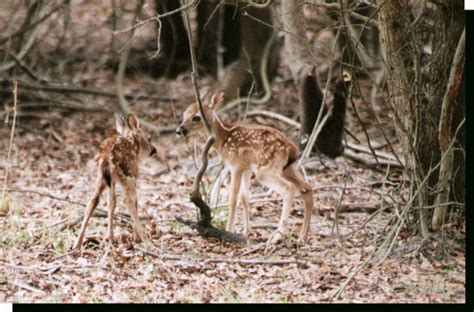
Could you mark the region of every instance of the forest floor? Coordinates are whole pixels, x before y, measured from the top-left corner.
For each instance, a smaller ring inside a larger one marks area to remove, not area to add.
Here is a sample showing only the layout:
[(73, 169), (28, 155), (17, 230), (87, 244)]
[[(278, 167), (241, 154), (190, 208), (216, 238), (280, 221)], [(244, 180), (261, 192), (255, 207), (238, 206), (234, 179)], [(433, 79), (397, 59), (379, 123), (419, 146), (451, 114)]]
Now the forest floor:
[[(335, 296), (357, 267), (376, 251), (396, 219), (396, 213), (388, 198), (393, 195), (398, 202), (400, 182), (403, 178), (400, 171), (368, 168), (342, 156), (334, 160), (316, 157), (306, 164), (308, 179), (315, 189), (315, 210), (322, 209), (323, 215), (313, 212), (309, 242), (301, 247), (295, 243), (295, 236), (302, 223), (303, 210), (301, 200), (298, 196), (289, 220), (290, 230), (284, 241), (265, 254), (265, 241), (275, 229), (281, 212), (281, 199), (253, 181), (251, 205), (251, 232), (248, 246), (203, 239), (194, 231), (176, 221), (176, 217), (196, 219), (196, 209), (188, 200), (203, 139), (178, 139), (172, 130), (192, 97), (190, 79), (176, 80), (127, 79), (126, 91), (133, 94), (144, 93), (174, 96), (175, 101), (152, 101), (136, 98), (130, 106), (138, 115), (160, 127), (170, 128), (169, 132), (152, 138), (158, 149), (156, 157), (146, 159), (141, 163), (138, 193), (140, 214), (144, 219), (147, 232), (156, 247), (155, 256), (145, 252), (139, 245), (132, 242), (132, 227), (125, 219), (115, 220), (115, 234), (118, 241), (111, 248), (101, 243), (106, 231), (106, 217), (94, 216), (86, 231), (86, 242), (81, 253), (70, 253), (69, 249), (77, 235), (85, 205), (90, 200), (95, 175), (93, 157), (101, 141), (114, 130), (112, 111), (117, 110), (113, 99), (81, 95), (82, 102), (111, 112), (72, 112), (58, 108), (48, 111), (21, 110), (13, 143), (7, 191), (7, 205), (3, 205), (0, 217), (0, 302), (330, 302), (465, 302), (465, 278), (464, 229), (446, 227), (442, 239), (423, 241), (415, 235), (411, 224), (403, 226), (386, 260), (381, 263), (387, 248), (382, 248), (374, 257), (346, 286), (340, 297)], [(257, 108), (278, 111), (288, 116), (297, 116), (297, 102), (295, 90), (289, 82), (274, 82), (274, 95), (270, 103)], [(223, 227), (227, 219), (228, 177), (221, 188), (219, 204), (213, 211), (215, 226)], [(9, 127), (2, 126), (1, 130), (0, 175), (3, 182), (7, 167), (6, 162), (10, 132)], [(208, 191), (218, 172), (219, 161), (214, 151), (210, 156), (210, 167), (204, 181), (204, 191)], [(111, 73), (104, 73), (91, 84), (97, 89), (114, 91)], [(250, 120), (272, 125), (293, 136), (297, 131), (286, 125), (264, 117)], [(364, 142), (364, 134), (354, 121), (353, 112), (349, 112), (348, 127)], [(119, 189), (118, 212), (128, 213), (123, 206)], [(241, 213), (239, 209), (236, 232), (242, 231)], [(335, 210), (340, 201), (341, 213), (336, 217)], [(99, 208), (106, 209), (104, 194)], [(72, 96), (57, 94), (59, 98)]]

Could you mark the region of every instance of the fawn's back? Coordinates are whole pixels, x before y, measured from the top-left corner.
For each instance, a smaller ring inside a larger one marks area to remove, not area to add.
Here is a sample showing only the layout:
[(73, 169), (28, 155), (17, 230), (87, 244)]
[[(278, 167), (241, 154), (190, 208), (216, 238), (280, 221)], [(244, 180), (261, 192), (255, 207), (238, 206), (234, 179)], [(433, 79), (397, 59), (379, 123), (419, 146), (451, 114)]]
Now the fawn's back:
[(270, 127), (253, 125), (237, 124), (231, 127), (219, 146), (215, 146), (226, 161), (231, 162), (237, 161), (246, 166), (264, 167), (273, 166), (278, 166), (285, 167), (297, 160), (299, 155), (298, 147), (281, 132)]
[(102, 171), (107, 182), (109, 186), (112, 173), (113, 175), (121, 180), (128, 178), (138, 178), (138, 144), (132, 139), (123, 136), (119, 134), (115, 134), (103, 141), (96, 156), (96, 161), (99, 167)]
[(127, 126), (123, 120), (117, 123), (117, 133), (109, 137), (103, 141), (96, 156), (96, 161), (100, 169), (103, 173), (109, 187), (111, 179), (118, 179), (123, 183), (129, 178), (136, 179), (138, 176), (138, 164), (141, 155), (152, 155), (156, 152), (156, 148), (150, 143), (151, 136), (147, 131), (140, 127), (137, 120), (137, 125), (132, 124)]

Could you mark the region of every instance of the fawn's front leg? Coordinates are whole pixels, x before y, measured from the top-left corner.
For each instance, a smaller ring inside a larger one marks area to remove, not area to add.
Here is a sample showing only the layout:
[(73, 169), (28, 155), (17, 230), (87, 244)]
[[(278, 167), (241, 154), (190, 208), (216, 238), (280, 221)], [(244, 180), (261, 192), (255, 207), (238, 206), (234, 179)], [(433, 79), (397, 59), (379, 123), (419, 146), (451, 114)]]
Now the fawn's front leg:
[(145, 245), (152, 245), (146, 236), (145, 231), (142, 225), (138, 215), (138, 205), (136, 191), (136, 180), (129, 179), (126, 183), (123, 184), (125, 193), (124, 196), (126, 205), (128, 208), (133, 221), (134, 233), (134, 237), (136, 241), (138, 237)]
[(241, 168), (231, 168), (231, 191), (229, 197), (229, 212), (228, 219), (226, 227), (226, 231), (233, 232), (237, 202), (238, 197), (240, 188), (243, 171)]
[(283, 198), (283, 205), (282, 212), (279, 223), (276, 235), (271, 241), (271, 243), (276, 243), (279, 239), (280, 234), (282, 239), (286, 234), (287, 229), (288, 225), (288, 221), (289, 213), (292, 207), (295, 193), (295, 190), (292, 184), (284, 179), (280, 176), (275, 176), (275, 180), (279, 186), (278, 190), (280, 194)]
[(250, 216), (249, 217), (250, 210), (250, 203), (249, 199), (250, 195), (249, 191), (250, 185), (251, 172), (250, 170), (246, 172), (245, 172), (242, 177), (241, 186), (239, 196), (239, 203), (243, 208), (244, 225), (243, 232), (244, 236), (248, 236), (248, 235), (250, 231), (250, 220), (249, 222)]

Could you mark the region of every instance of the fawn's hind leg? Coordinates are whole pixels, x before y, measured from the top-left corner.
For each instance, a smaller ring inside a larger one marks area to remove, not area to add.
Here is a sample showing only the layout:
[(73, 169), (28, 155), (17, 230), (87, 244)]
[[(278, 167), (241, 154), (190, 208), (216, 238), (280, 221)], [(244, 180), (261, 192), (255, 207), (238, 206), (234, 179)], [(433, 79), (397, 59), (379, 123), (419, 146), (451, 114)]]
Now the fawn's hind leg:
[(270, 169), (271, 170), (261, 170), (257, 171), (257, 179), (263, 184), (276, 191), (280, 194), (283, 199), (283, 206), (278, 228), (270, 237), (267, 242), (267, 248), (271, 245), (276, 243), (286, 235), (287, 230), (288, 218), (290, 210), (292, 206), (295, 192), (295, 187), (291, 182), (284, 178), (282, 174)]
[(72, 249), (76, 249), (81, 247), (86, 228), (89, 220), (97, 206), (99, 202), (100, 196), (106, 186), (106, 182), (101, 171), (99, 171), (98, 176), (96, 182), (96, 186), (94, 194), (87, 207), (85, 213), (83, 221), (80, 230), (79, 235), (74, 244)]
[(107, 232), (109, 239), (110, 243), (113, 243), (114, 239), (113, 230), (113, 225), (114, 211), (116, 206), (116, 202), (115, 183), (111, 182), (109, 187), (108, 206), (108, 227)]

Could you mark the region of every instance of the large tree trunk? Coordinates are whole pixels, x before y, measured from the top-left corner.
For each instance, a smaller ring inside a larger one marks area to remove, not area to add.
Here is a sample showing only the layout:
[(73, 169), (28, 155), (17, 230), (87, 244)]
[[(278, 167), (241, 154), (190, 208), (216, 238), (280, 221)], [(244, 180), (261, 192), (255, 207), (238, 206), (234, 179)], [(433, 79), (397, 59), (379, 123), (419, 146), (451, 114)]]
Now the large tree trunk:
[[(407, 167), (412, 183), (412, 195), (416, 193), (415, 206), (426, 207), (432, 205), (437, 192), (438, 170), (432, 170), (438, 165), (441, 158), (438, 139), (438, 127), (443, 99), (446, 88), (455, 50), (464, 27), (463, 10), (463, 2), (459, 0), (435, 4), (435, 11), (432, 47), (432, 54), (428, 62), (427, 75), (423, 75), (423, 68), (421, 62), (421, 57), (423, 53), (423, 44), (421, 40), (423, 32), (423, 15), (420, 22), (414, 23), (415, 17), (411, 12), (410, 2), (402, 0), (385, 1), (379, 0), (380, 14), (379, 26), (381, 33), (381, 42), (386, 64), (387, 80), (391, 103), (394, 110), (398, 136), (403, 146)], [(420, 216), (421, 232), (426, 238), (429, 234), (429, 223), (430, 211), (426, 209), (420, 209)], [(452, 126), (457, 129), (457, 124)], [(422, 182), (427, 178), (427, 183)]]
[[(153, 67), (153, 76), (159, 76), (163, 75), (171, 77), (175, 77), (180, 73), (191, 67), (188, 41), (184, 24), (180, 14), (174, 14), (163, 18), (162, 23), (160, 37), (161, 50), (164, 57), (157, 59), (152, 59), (150, 65)], [(161, 14), (178, 9), (181, 5), (179, 0), (155, 0), (156, 10), (158, 14)]]
[[(316, 141), (316, 146), (319, 151), (330, 157), (336, 157), (342, 155), (344, 148), (342, 141), (342, 136), (344, 129), (344, 123), (346, 107), (346, 97), (345, 86), (341, 77), (337, 77), (332, 83), (336, 85), (336, 89), (343, 86), (344, 90), (336, 90), (338, 94), (330, 105), (323, 103), (323, 93), (319, 81), (314, 58), (310, 52), (311, 46), (306, 39), (306, 22), (303, 10), (304, 0), (290, 0), (281, 2), (281, 16), (283, 28), (287, 30), (285, 34), (285, 46), (288, 56), (288, 61), (292, 75), (298, 91), (298, 97), (301, 109), (302, 137), (308, 137), (312, 132), (322, 105), (324, 105), (323, 109), (323, 113), (332, 108), (332, 114), (321, 131)], [(333, 73), (336, 77), (341, 73)]]
[(241, 44), (239, 50), (239, 57), (226, 68), (224, 78), (221, 84), (226, 94), (226, 99), (230, 100), (240, 95), (246, 95), (254, 83), (253, 88), (253, 92), (257, 94), (262, 94), (265, 88), (262, 75), (262, 62), (267, 62), (267, 70), (263, 74), (267, 76), (269, 82), (276, 72), (278, 62), (279, 52), (278, 45), (273, 43), (268, 54), (268, 59), (264, 60), (265, 52), (265, 48), (271, 39), (274, 30), (267, 25), (273, 25), (271, 7), (262, 8), (248, 7), (239, 14), (240, 34), (239, 40)]
[(199, 65), (205, 72), (217, 77), (222, 73), (223, 67), (238, 58), (240, 45), (240, 14), (234, 15), (235, 11), (235, 7), (231, 5), (218, 4), (217, 2), (203, 1), (198, 6), (198, 35), (197, 56)]

